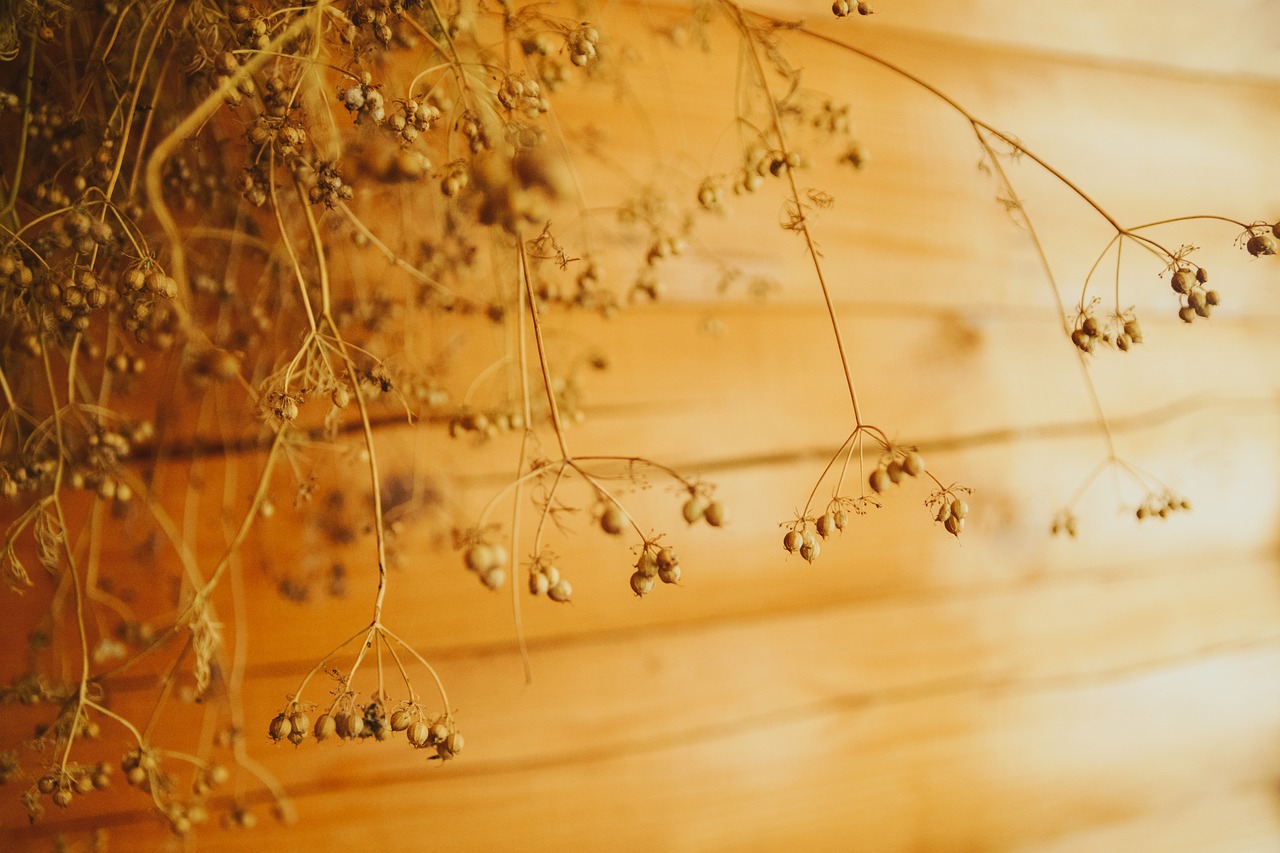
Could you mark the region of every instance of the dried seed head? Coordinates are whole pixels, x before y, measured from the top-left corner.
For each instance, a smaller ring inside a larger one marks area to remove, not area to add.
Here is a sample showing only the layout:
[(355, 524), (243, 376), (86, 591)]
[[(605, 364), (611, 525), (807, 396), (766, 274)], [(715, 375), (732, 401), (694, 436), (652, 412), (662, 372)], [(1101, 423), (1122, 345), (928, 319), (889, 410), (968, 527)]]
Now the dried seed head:
[(883, 468), (877, 468), (869, 475), (869, 483), (870, 487), (875, 493), (882, 493), (890, 484), (890, 480), (887, 471)]
[(830, 536), (837, 529), (835, 513), (829, 511), (816, 519), (815, 528), (818, 535), (824, 539)]
[(528, 583), (528, 588), (531, 595), (542, 595), (547, 594), (551, 585), (548, 580), (547, 576), (541, 572), (535, 571), (530, 573)]
[(783, 544), (786, 551), (790, 553), (794, 553), (800, 549), (804, 543), (802, 534), (797, 530), (794, 529), (787, 532), (784, 536)]
[(611, 504), (602, 514), (600, 520), (601, 529), (605, 532), (611, 535), (620, 535), (624, 530), (628, 522), (626, 514), (616, 505)]
[(469, 570), (482, 573), (495, 566), (493, 547), (484, 543), (478, 543), (469, 547), (464, 554), (464, 562)]
[(289, 736), (292, 729), (289, 718), (283, 712), (272, 719), (269, 725), (269, 735), (273, 741), (277, 742)]
[(950, 504), (949, 515), (957, 519), (963, 519), (967, 517), (969, 509), (967, 502), (963, 499), (957, 498)]
[(672, 584), (678, 583), (681, 577), (681, 567), (674, 563), (666, 566), (660, 566), (658, 576), (663, 583)]
[(334, 717), (329, 714), (323, 714), (316, 720), (313, 732), (314, 737), (319, 742), (336, 735), (336, 723)]
[(1188, 305), (1189, 306), (1182, 306), (1178, 313), (1179, 318), (1185, 323), (1190, 323), (1194, 320), (1196, 313), (1192, 307)]
[(916, 477), (925, 472), (925, 466), (923, 458), (917, 451), (908, 451), (904, 457), (902, 463), (903, 470), (910, 476)]
[(635, 566), (636, 572), (642, 575), (650, 578), (656, 575), (658, 570), (656, 559), (652, 551), (646, 547), (642, 552)]
[(654, 579), (652, 575), (646, 575), (636, 570), (630, 577), (630, 587), (637, 596), (643, 596), (648, 594), (654, 589), (655, 585)]
[(290, 731), (287, 736), (290, 741), (296, 745), (301, 743), (310, 732), (311, 725), (311, 721), (308, 715), (301, 711), (296, 711), (289, 716)]
[(962, 531), (965, 525), (965, 518), (958, 518), (953, 515), (948, 517), (944, 522), (944, 526), (947, 531), (953, 535), (958, 536)]
[(1205, 290), (1204, 295), (1206, 304), (1210, 306), (1217, 306), (1220, 302), (1220, 298), (1219, 293), (1215, 290)]
[(900, 462), (896, 459), (889, 462), (885, 470), (891, 482), (894, 484), (900, 483), (904, 475), (904, 471)]
[(1171, 278), (1171, 286), (1174, 291), (1183, 294), (1189, 293), (1195, 283), (1195, 277), (1189, 269), (1183, 268), (1176, 269)]
[(1248, 239), (1246, 243), (1246, 249), (1252, 256), (1257, 257), (1267, 255), (1275, 255), (1277, 246), (1276, 241), (1271, 235), (1265, 234), (1252, 234)]
[(426, 746), (430, 743), (430, 728), (426, 722), (420, 720), (413, 723), (407, 729), (406, 736), (410, 744), (416, 748), (422, 748)]
[(390, 726), (393, 731), (405, 731), (412, 724), (414, 720), (412, 712), (406, 708), (401, 708), (392, 713), (389, 722)]
[(553, 601), (560, 603), (567, 603), (571, 601), (572, 595), (572, 587), (568, 580), (564, 578), (560, 578), (557, 582), (548, 589), (548, 597)]
[(665, 547), (658, 551), (656, 558), (656, 563), (660, 573), (664, 568), (669, 569), (678, 565), (678, 558), (673, 547)]
[(799, 552), (803, 559), (811, 563), (820, 555), (821, 547), (817, 539), (810, 536), (806, 540), (800, 547)]
[(720, 527), (727, 523), (729, 516), (729, 512), (726, 506), (719, 501), (712, 501), (706, 508), (704, 516), (708, 524), (714, 527)]
[(834, 521), (836, 529), (843, 531), (848, 525), (850, 518), (848, 510), (841, 508), (834, 513)]
[(699, 494), (695, 494), (685, 501), (682, 508), (682, 513), (687, 523), (692, 524), (696, 522), (703, 517), (709, 503), (708, 499), (704, 496)]

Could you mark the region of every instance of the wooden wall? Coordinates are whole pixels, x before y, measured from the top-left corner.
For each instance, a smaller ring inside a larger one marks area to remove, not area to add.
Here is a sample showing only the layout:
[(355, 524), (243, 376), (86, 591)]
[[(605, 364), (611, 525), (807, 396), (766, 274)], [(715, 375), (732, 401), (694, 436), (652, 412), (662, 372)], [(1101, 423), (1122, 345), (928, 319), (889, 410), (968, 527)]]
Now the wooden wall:
[[(852, 56), (807, 44), (792, 50), (808, 84), (847, 100), (872, 162), (857, 176), (816, 171), (836, 199), (815, 221), (869, 420), (920, 448), (941, 478), (973, 487), (973, 521), (958, 541), (936, 528), (921, 509), (925, 490), (902, 487), (809, 565), (781, 551), (780, 532), (851, 425), (828, 323), (798, 238), (776, 228), (779, 196), (735, 202), (741, 217), (700, 230), (694, 258), (667, 277), (668, 298), (610, 319), (557, 320), (551, 351), (565, 360), (603, 345), (611, 369), (584, 377), (587, 419), (568, 433), (575, 452), (648, 455), (711, 480), (734, 514), (727, 529), (683, 528), (677, 496), (661, 485), (628, 496), (631, 509), (679, 545), (685, 580), (639, 601), (627, 591), (630, 545), (585, 529), (554, 542), (576, 591), (572, 606), (527, 599), (521, 608), (533, 680), (526, 684), (506, 595), (483, 591), (443, 540), (451, 519), (475, 515), (515, 463), (515, 438), (452, 443), (437, 424), (382, 429), (378, 445), (390, 469), (439, 496), (399, 533), (386, 621), (438, 666), (468, 744), (456, 762), (428, 762), (401, 742), (272, 746), (264, 730), (310, 665), (368, 620), (367, 535), (339, 547), (300, 522), (287, 503), (252, 538), (241, 567), (250, 659), (243, 689), (250, 755), (281, 779), (298, 819), (278, 824), (261, 798), (254, 832), (207, 827), (196, 836), (201, 849), (1088, 851), (1262, 851), (1280, 848), (1280, 334), (1280, 259), (1249, 259), (1221, 223), (1187, 223), (1162, 232), (1172, 244), (1195, 243), (1225, 298), (1212, 320), (1183, 326), (1158, 270), (1132, 260), (1125, 296), (1142, 315), (1148, 341), (1130, 354), (1102, 353), (1090, 363), (1120, 453), (1195, 501), (1194, 511), (1139, 525), (1131, 517), (1137, 495), (1104, 476), (1081, 501), (1078, 539), (1051, 538), (1049, 522), (1107, 451), (1027, 235), (1002, 212), (965, 123), (928, 96)], [(782, 9), (912, 70), (1068, 174), (1126, 224), (1200, 212), (1268, 222), (1280, 218), (1280, 24), (1275, 3), (1023, 3), (1010, 0), (882, 0), (877, 17), (832, 22), (819, 2)], [(653, 124), (609, 139), (611, 163), (583, 166), (583, 182), (686, 176), (732, 163), (723, 110), (737, 55), (729, 31), (716, 30), (714, 54), (667, 50), (635, 24), (633, 90)], [(119, 789), (27, 828), (13, 784), (0, 791), (0, 848), (37, 850), (105, 826), (112, 851), (181, 848), (135, 791)], [(1074, 293), (1108, 232), (1079, 201), (1027, 163), (1013, 172), (1065, 292)], [(767, 299), (714, 291), (716, 258), (777, 282)], [(347, 565), (345, 597), (311, 581), (305, 606), (280, 596), (281, 581), (324, 572), (334, 560)], [(256, 459), (196, 463), (203, 480), (254, 479)], [(114, 699), (147, 707), (154, 685), (139, 677), (119, 684)], [(615, 117), (614, 91), (596, 91), (577, 107)], [(9, 743), (31, 717), (6, 706), (0, 729)], [(203, 524), (201, 553), (217, 554), (224, 530)], [(363, 477), (357, 464), (337, 461), (333, 482)], [(5, 638), (16, 645), (29, 627), (5, 616)], [(477, 325), (476, 365), (492, 356)], [(633, 24), (633, 10), (609, 7), (608, 17)]]

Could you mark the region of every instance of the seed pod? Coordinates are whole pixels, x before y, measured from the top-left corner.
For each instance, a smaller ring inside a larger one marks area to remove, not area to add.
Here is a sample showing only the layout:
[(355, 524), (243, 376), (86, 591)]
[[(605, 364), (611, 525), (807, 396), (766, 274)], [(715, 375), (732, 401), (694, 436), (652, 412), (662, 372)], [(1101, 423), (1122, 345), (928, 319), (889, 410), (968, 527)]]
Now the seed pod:
[(656, 563), (660, 573), (665, 568), (669, 569), (677, 565), (678, 559), (674, 548), (670, 547), (663, 547), (656, 555)]
[(889, 462), (885, 470), (891, 482), (894, 484), (900, 483), (904, 475), (904, 471), (900, 462), (896, 459)]
[(1097, 337), (1099, 333), (1099, 328), (1096, 319), (1092, 315), (1084, 318), (1080, 328), (1081, 331), (1090, 338)]
[(336, 735), (336, 722), (333, 716), (327, 713), (322, 715), (316, 720), (313, 732), (315, 739), (319, 742)]
[(682, 507), (682, 514), (687, 523), (692, 524), (697, 522), (704, 514), (709, 504), (708, 499), (704, 496), (699, 494), (695, 494), (685, 501)]
[(453, 757), (462, 750), (464, 743), (463, 736), (457, 732), (452, 732), (442, 741), (437, 744), (437, 753), (440, 758), (446, 760)]
[(881, 493), (890, 485), (889, 476), (885, 469), (881, 468), (877, 468), (869, 475), (869, 484), (871, 489), (877, 493)]
[(635, 566), (636, 572), (646, 577), (652, 577), (656, 575), (658, 570), (655, 556), (647, 547), (641, 554)]
[(484, 543), (478, 543), (469, 547), (464, 554), (464, 562), (468, 569), (475, 572), (484, 572), (494, 565), (494, 554), (491, 546)]
[(1265, 234), (1252, 234), (1247, 241), (1246, 246), (1247, 251), (1254, 257), (1276, 254), (1276, 241), (1271, 235)]
[(550, 588), (550, 584), (545, 574), (535, 571), (530, 573), (528, 584), (529, 593), (536, 596), (546, 594)]
[(825, 539), (837, 529), (835, 516), (833, 512), (828, 512), (816, 519), (815, 528), (819, 536)]
[(1122, 333), (1115, 338), (1116, 347), (1122, 351), (1128, 351), (1131, 344), (1131, 338), (1127, 335)]
[(567, 579), (561, 578), (557, 582), (548, 589), (548, 597), (553, 601), (560, 603), (567, 603), (571, 601), (572, 595), (572, 587)]
[(802, 544), (799, 550), (800, 555), (808, 562), (811, 563), (820, 555), (821, 549), (820, 543), (814, 537), (809, 537), (809, 539)]
[(721, 527), (726, 524), (729, 518), (729, 512), (726, 506), (719, 501), (712, 501), (707, 507), (705, 511), (705, 518), (708, 524), (714, 527)]
[(555, 587), (561, 579), (561, 574), (558, 568), (553, 565), (546, 565), (541, 568), (541, 572), (547, 579), (549, 586)]
[(416, 748), (422, 748), (428, 745), (430, 741), (430, 728), (425, 722), (418, 720), (407, 728), (406, 736), (410, 744)]
[(53, 793), (52, 798), (53, 803), (60, 808), (66, 808), (70, 806), (73, 798), (72, 791), (68, 788), (61, 788)]
[(390, 727), (393, 731), (404, 731), (409, 728), (413, 721), (413, 715), (411, 711), (405, 708), (401, 708), (392, 713), (389, 721)]
[(1207, 282), (1209, 277), (1206, 269), (1202, 267), (1196, 268), (1196, 279), (1201, 285)]
[(608, 534), (613, 535), (620, 535), (624, 530), (628, 521), (625, 513), (617, 505), (610, 505), (602, 514), (600, 520), (601, 529)]
[(630, 577), (630, 587), (637, 596), (643, 596), (649, 594), (654, 589), (655, 585), (654, 579), (652, 575), (646, 575), (636, 570)]
[(126, 770), (126, 782), (131, 786), (136, 787), (140, 787), (147, 781), (148, 775), (146, 770), (136, 765)]
[(311, 721), (308, 715), (301, 711), (296, 711), (290, 716), (289, 721), (291, 730), (287, 737), (295, 745), (300, 744), (303, 739), (310, 733)]
[(84, 775), (77, 778), (74, 784), (77, 793), (86, 794), (94, 790), (94, 785), (90, 775)]
[(1093, 338), (1081, 329), (1075, 329), (1071, 335), (1071, 339), (1074, 345), (1083, 352), (1089, 353), (1093, 352), (1094, 347)]
[(785, 550), (789, 553), (794, 553), (801, 548), (804, 543), (802, 535), (799, 531), (794, 529), (787, 532), (784, 536), (783, 544)]
[(967, 517), (969, 509), (967, 502), (963, 499), (957, 498), (951, 503), (949, 515), (957, 519), (963, 519)]
[(834, 514), (834, 522), (837, 529), (842, 531), (847, 527), (850, 519), (849, 512), (841, 507)]
[(1210, 306), (1217, 306), (1220, 302), (1220, 296), (1216, 290), (1205, 290), (1204, 295), (1206, 304)]
[(282, 712), (272, 719), (269, 725), (269, 735), (274, 742), (288, 737), (292, 729), (289, 718)]
[(506, 569), (499, 567), (493, 567), (480, 574), (481, 581), (489, 590), (495, 590), (499, 589), (504, 585), (506, 576)]
[(905, 473), (913, 477), (917, 477), (925, 471), (925, 466), (923, 458), (917, 451), (909, 451), (905, 456), (902, 462), (902, 467)]
[(674, 563), (667, 566), (660, 566), (658, 574), (659, 579), (664, 583), (669, 584), (674, 584), (679, 582), (682, 573), (679, 565)]
[(953, 516), (949, 516), (944, 522), (944, 526), (947, 531), (953, 535), (958, 536), (965, 526), (965, 519)]
[(41, 777), (37, 782), (37, 789), (41, 794), (48, 795), (54, 792), (58, 786), (58, 780), (56, 776), (49, 774)]
[(1183, 306), (1179, 309), (1178, 316), (1184, 323), (1192, 323), (1196, 315), (1194, 309), (1189, 306)]
[(1176, 293), (1186, 294), (1190, 292), (1195, 282), (1195, 278), (1189, 269), (1181, 268), (1175, 270), (1171, 278), (1171, 287)]

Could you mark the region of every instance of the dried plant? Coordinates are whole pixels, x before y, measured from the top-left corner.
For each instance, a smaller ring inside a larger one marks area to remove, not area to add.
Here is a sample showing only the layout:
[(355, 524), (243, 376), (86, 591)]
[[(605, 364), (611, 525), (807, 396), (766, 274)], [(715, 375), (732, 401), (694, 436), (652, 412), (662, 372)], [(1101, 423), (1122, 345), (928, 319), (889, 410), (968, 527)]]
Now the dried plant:
[[(575, 571), (555, 556), (554, 537), (589, 528), (632, 541), (635, 560), (618, 573), (637, 597), (683, 578), (668, 520), (640, 518), (625, 505), (631, 491), (661, 481), (672, 496), (670, 519), (724, 528), (731, 504), (700, 478), (621, 448), (607, 456), (574, 454), (568, 431), (584, 414), (581, 373), (607, 365), (608, 352), (575, 360), (553, 351), (549, 323), (575, 310), (614, 319), (633, 304), (662, 298), (705, 217), (725, 215), (731, 195), (775, 194), (782, 226), (802, 243), (824, 303), (850, 406), (849, 429), (799, 510), (782, 522), (784, 548), (813, 563), (827, 540), (898, 491), (927, 484), (916, 498), (945, 533), (959, 536), (982, 497), (943, 479), (862, 404), (817, 234), (831, 195), (803, 184), (807, 133), (818, 131), (822, 154), (851, 169), (871, 168), (845, 106), (808, 88), (788, 56), (796, 44), (820, 43), (927, 92), (966, 121), (999, 198), (1038, 251), (1107, 445), (1098, 469), (1123, 472), (1142, 490), (1137, 518), (1164, 517), (1190, 503), (1120, 456), (1088, 371), (1091, 357), (1144, 344), (1139, 319), (1122, 294), (1120, 252), (1137, 248), (1168, 281), (1181, 320), (1206, 321), (1223, 298), (1192, 252), (1152, 236), (1199, 222), (1225, 226), (1247, 256), (1274, 256), (1280, 224), (1207, 215), (1125, 226), (1067, 176), (928, 82), (844, 39), (719, 0), (697, 3), (669, 33), (743, 58), (734, 163), (674, 186), (646, 187), (612, 208), (635, 274), (620, 291), (608, 287), (592, 188), (579, 185), (575, 157), (605, 157), (556, 105), (576, 91), (622, 85), (627, 69), (621, 34), (611, 34), (589, 7), (423, 0), (327, 0), (301, 5), (196, 0), (12, 0), (0, 17), (0, 392), (0, 484), (7, 516), (0, 561), (12, 613), (34, 586), (54, 590), (25, 671), (3, 690), (0, 701), (46, 706), (46, 722), (30, 741), (0, 755), (0, 781), (35, 779), (20, 795), (32, 819), (113, 783), (113, 764), (77, 760), (88, 737), (123, 742), (120, 776), (144, 793), (175, 833), (185, 834), (210, 817), (208, 796), (238, 773), (256, 777), (288, 818), (282, 789), (251, 757), (262, 741), (394, 738), (446, 760), (463, 751), (462, 724), (433, 665), (384, 620), (397, 527), (378, 431), (399, 423), (449, 434), (461, 450), (509, 432), (519, 437), (513, 475), (478, 514), (452, 518), (454, 547), (486, 588), (510, 587), (519, 639), (521, 594), (569, 603)], [(244, 720), (238, 693), (245, 631), (235, 597), (243, 546), (288, 490), (311, 516), (324, 517), (309, 460), (357, 454), (370, 495), (355, 524), (374, 535), (363, 567), (333, 573), (334, 585), (373, 583), (370, 617), (304, 675), (271, 720)], [(1074, 304), (1065, 299), (1015, 188), (1014, 163), (1052, 176), (1113, 230)], [(164, 460), (197, 454), (226, 460), (222, 550), (212, 554), (156, 472)], [(444, 389), (453, 357), (428, 353), (418, 330), (428, 323), (499, 338), (505, 351), (457, 400)], [(173, 587), (172, 599), (143, 614), (120, 597), (103, 541), (147, 541), (148, 559)], [(221, 734), (188, 750), (161, 729), (164, 709), (184, 692), (201, 699)], [(130, 670), (155, 674), (156, 702), (149, 720), (131, 720), (112, 707), (107, 688)], [(237, 488), (238, 448), (259, 451), (250, 489)], [(228, 826), (253, 826), (250, 804), (238, 794), (221, 818)], [(1095, 279), (1110, 255), (1116, 259), (1115, 294), (1095, 295)], [(830, 11), (853, 28), (872, 8), (839, 0)], [(1054, 530), (1076, 534), (1075, 497), (1053, 522)], [(423, 699), (414, 677), (424, 672), (437, 698)], [(331, 679), (329, 699), (316, 694), (316, 675)], [(401, 687), (387, 686), (388, 661)]]

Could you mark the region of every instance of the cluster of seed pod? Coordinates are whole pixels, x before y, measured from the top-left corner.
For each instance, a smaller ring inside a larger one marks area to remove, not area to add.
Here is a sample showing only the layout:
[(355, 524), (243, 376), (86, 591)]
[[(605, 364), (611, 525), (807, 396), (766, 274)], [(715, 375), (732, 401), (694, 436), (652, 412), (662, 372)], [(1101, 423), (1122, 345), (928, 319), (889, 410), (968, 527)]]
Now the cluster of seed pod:
[(203, 801), (205, 795), (228, 780), (230, 775), (226, 768), (216, 763), (200, 766), (193, 784), (193, 798), (185, 803), (170, 798), (174, 782), (161, 772), (159, 760), (155, 752), (149, 749), (137, 748), (126, 754), (121, 763), (126, 782), (131, 786), (152, 794), (162, 815), (169, 824), (171, 830), (178, 835), (186, 835), (197, 825), (202, 824), (208, 820), (208, 812)]
[[(449, 419), (448, 434), (455, 438), (467, 433), (478, 435), (484, 438), (491, 438), (506, 432), (523, 430), (525, 426), (524, 415), (518, 411), (494, 410), (487, 412), (470, 409), (465, 409), (457, 412)], [(438, 405), (439, 401), (432, 403)]]
[(530, 594), (537, 596), (545, 595), (551, 600), (558, 603), (569, 603), (572, 599), (573, 592), (571, 583), (562, 574), (557, 566), (538, 557), (530, 568), (528, 583), (528, 587)]
[(882, 493), (892, 485), (900, 483), (905, 476), (916, 477), (925, 472), (925, 464), (921, 455), (916, 450), (900, 450), (896, 449), (888, 454), (887, 460), (882, 460), (869, 476), (868, 483), (872, 491), (878, 494)]
[(789, 553), (797, 553), (807, 562), (812, 563), (821, 553), (822, 541), (846, 529), (851, 519), (850, 510), (863, 514), (868, 504), (875, 506), (880, 505), (872, 498), (866, 497), (859, 499), (837, 497), (833, 499), (822, 514), (815, 517), (805, 517), (791, 523), (791, 528), (784, 534), (783, 547)]
[(385, 100), (378, 87), (373, 84), (371, 75), (366, 71), (358, 83), (350, 86), (340, 86), (337, 90), (337, 98), (352, 116), (355, 124), (360, 124), (366, 119), (377, 125), (382, 124), (386, 117)]
[(509, 111), (522, 114), (528, 118), (535, 118), (551, 109), (548, 100), (543, 96), (540, 85), (537, 81), (526, 79), (517, 75), (509, 75), (502, 80), (497, 90), (497, 97), (502, 107)]
[(851, 4), (848, 0), (835, 0), (832, 5), (832, 11), (834, 16), (838, 18), (843, 18), (848, 16), (855, 11), (860, 15), (864, 16), (872, 14), (874, 11), (868, 2), (859, 1)]
[(96, 790), (106, 789), (110, 784), (112, 766), (105, 763), (98, 763), (94, 765), (84, 766), (71, 764), (40, 776), (33, 787), (33, 795), (38, 796), (48, 796), (56, 807), (65, 808), (70, 806), (76, 794), (86, 794)]
[(1220, 300), (1218, 292), (1204, 287), (1208, 280), (1208, 272), (1202, 267), (1192, 268), (1185, 266), (1177, 266), (1171, 276), (1171, 286), (1174, 292), (1178, 294), (1180, 306), (1178, 316), (1184, 323), (1192, 323), (1197, 316), (1204, 318), (1210, 317), (1214, 306), (1218, 305)]
[(682, 506), (682, 514), (686, 522), (691, 525), (703, 520), (712, 527), (721, 527), (728, 523), (729, 517), (729, 510), (721, 501), (712, 499), (700, 491), (692, 489), (689, 497)]
[(799, 168), (803, 162), (799, 154), (793, 151), (789, 152), (754, 145), (744, 154), (744, 164), (733, 185), (733, 191), (737, 194), (752, 193), (760, 189), (764, 183), (765, 176), (770, 175), (777, 177), (784, 175), (788, 170)]
[(268, 26), (266, 18), (249, 6), (244, 4), (236, 4), (228, 11), (228, 17), (236, 29), (237, 40), (243, 47), (259, 50), (264, 50), (270, 45), (270, 37), (268, 33)]
[(463, 556), (464, 563), (468, 570), (474, 573), (487, 588), (496, 590), (504, 584), (506, 579), (508, 557), (507, 550), (502, 544), (481, 539), (473, 542), (465, 550)]
[(1280, 221), (1268, 226), (1264, 224), (1251, 226), (1247, 230), (1243, 238), (1245, 247), (1249, 254), (1255, 257), (1277, 254), (1277, 240), (1280, 240)]
[(440, 110), (434, 105), (421, 102), (416, 99), (411, 98), (397, 101), (398, 110), (386, 122), (385, 127), (398, 136), (401, 145), (406, 146), (413, 144), (421, 134), (427, 132), (441, 116)]
[(656, 585), (655, 579), (667, 584), (675, 584), (681, 580), (681, 568), (675, 550), (671, 547), (661, 547), (653, 540), (645, 542), (629, 581), (632, 591), (639, 597), (652, 592)]
[(299, 180), (300, 184), (308, 186), (308, 198), (312, 204), (322, 204), (331, 209), (345, 201), (352, 200), (354, 193), (353, 188), (343, 180), (335, 163), (322, 161), (310, 166), (301, 165), (301, 160), (299, 167), (295, 169), (295, 175)]
[(952, 491), (945, 490), (932, 495), (926, 505), (933, 509), (935, 521), (942, 524), (947, 532), (957, 537), (963, 532), (969, 512), (969, 504), (964, 498)]
[(595, 62), (598, 58), (599, 32), (589, 24), (584, 23), (569, 32), (566, 37), (566, 41), (570, 56), (570, 61), (576, 66), (585, 67)]
[(1136, 519), (1141, 521), (1153, 518), (1167, 519), (1172, 512), (1179, 511), (1188, 511), (1192, 508), (1190, 501), (1169, 491), (1158, 494), (1152, 493), (1147, 494), (1135, 512)]
[(1113, 345), (1121, 351), (1128, 351), (1132, 346), (1142, 344), (1144, 339), (1141, 327), (1135, 315), (1131, 312), (1124, 312), (1102, 322), (1098, 321), (1092, 305), (1081, 310), (1076, 319), (1075, 327), (1071, 334), (1072, 343), (1082, 352), (1093, 353), (1099, 341), (1107, 345)]
[(424, 715), (420, 707), (411, 703), (392, 712), (389, 720), (390, 730), (397, 732), (404, 732), (410, 745), (416, 749), (432, 749), (437, 753), (434, 757), (444, 760), (452, 759), (463, 749), (464, 739), (453, 720), (448, 714)]

